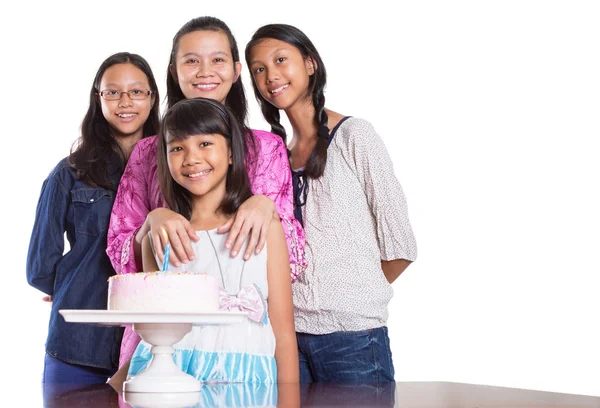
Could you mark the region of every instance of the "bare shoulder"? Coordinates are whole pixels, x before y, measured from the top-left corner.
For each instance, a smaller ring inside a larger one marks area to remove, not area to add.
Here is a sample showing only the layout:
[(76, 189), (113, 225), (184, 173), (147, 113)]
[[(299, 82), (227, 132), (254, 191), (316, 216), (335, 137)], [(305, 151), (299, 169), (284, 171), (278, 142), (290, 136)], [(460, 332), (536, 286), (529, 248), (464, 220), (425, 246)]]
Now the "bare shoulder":
[(326, 109), (326, 111), (328, 118), (328, 127), (330, 130), (334, 128), (345, 116), (339, 113)]

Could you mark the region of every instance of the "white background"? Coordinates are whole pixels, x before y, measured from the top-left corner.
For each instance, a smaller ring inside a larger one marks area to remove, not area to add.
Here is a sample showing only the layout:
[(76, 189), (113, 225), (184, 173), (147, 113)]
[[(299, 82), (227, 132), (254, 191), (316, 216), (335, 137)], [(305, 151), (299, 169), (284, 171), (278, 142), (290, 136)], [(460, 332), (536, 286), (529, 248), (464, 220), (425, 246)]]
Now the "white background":
[[(13, 372), (11, 384), (20, 385), (19, 376), (41, 377), (49, 306), (41, 301), (42, 294), (25, 283), (25, 258), (41, 184), (55, 164), (68, 154), (87, 108), (89, 91), (98, 66), (110, 54), (121, 51), (137, 52), (150, 62), (164, 97), (166, 72), (172, 37), (187, 20), (200, 15), (215, 15), (231, 26), (242, 52), (253, 31), (264, 23), (280, 22), (295, 25), (307, 33), (321, 53), (328, 71), (327, 106), (335, 111), (369, 120), (385, 141), (408, 200), (410, 216), (419, 246), (419, 259), (395, 282), (389, 325), (397, 381), (451, 381), (593, 395), (600, 395), (598, 344), (600, 211), (598, 143), (600, 110), (600, 4), (594, 1), (405, 1), (392, 6), (376, 0), (353, 6), (331, 1), (275, 2), (195, 1), (143, 2), (122, 0), (95, 2), (3, 2), (1, 13), (2, 62), (0, 66), (2, 150), (2, 241), (4, 272), (2, 300), (3, 370)], [(253, 128), (268, 129), (254, 100), (246, 66), (243, 77), (251, 109), (250, 121)], [(23, 397), (37, 401), (37, 392), (23, 388)]]

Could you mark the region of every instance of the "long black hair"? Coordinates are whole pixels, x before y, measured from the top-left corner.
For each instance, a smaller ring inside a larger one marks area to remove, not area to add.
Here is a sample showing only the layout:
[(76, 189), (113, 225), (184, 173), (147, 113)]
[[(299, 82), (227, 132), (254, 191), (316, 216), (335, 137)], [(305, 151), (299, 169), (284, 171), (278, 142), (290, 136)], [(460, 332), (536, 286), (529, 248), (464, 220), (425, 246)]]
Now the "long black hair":
[[(316, 48), (308, 37), (300, 30), (294, 26), (283, 24), (270, 24), (261, 27), (255, 32), (245, 49), (246, 64), (250, 67), (250, 54), (253, 47), (265, 39), (275, 39), (292, 45), (299, 51), (305, 60), (310, 58), (314, 65), (315, 72), (310, 77), (306, 97), (311, 99), (315, 112), (314, 121), (318, 130), (317, 134), (318, 138), (315, 147), (304, 168), (304, 174), (310, 178), (316, 179), (322, 176), (324, 171), (327, 157), (327, 148), (329, 143), (328, 118), (325, 108), (325, 99), (324, 92), (326, 85), (326, 71), (325, 66)], [(263, 98), (254, 80), (252, 82), (255, 96), (261, 108), (262, 113), (265, 119), (271, 126), (271, 132), (281, 136), (285, 144), (287, 137), (286, 132), (280, 121), (280, 110)]]
[(81, 135), (72, 148), (68, 160), (70, 166), (75, 169), (79, 179), (90, 186), (99, 187), (111, 190), (117, 190), (108, 177), (108, 169), (123, 169), (127, 161), (127, 155), (113, 136), (108, 123), (102, 112), (99, 92), (102, 78), (107, 69), (117, 64), (129, 63), (140, 69), (147, 77), (150, 88), (155, 98), (155, 102), (143, 127), (143, 138), (157, 134), (159, 126), (159, 93), (153, 73), (147, 61), (139, 55), (126, 52), (122, 52), (111, 55), (102, 63), (97, 72), (90, 91), (89, 107), (81, 125)]
[(167, 159), (167, 142), (171, 140), (182, 140), (194, 135), (209, 134), (219, 134), (226, 138), (233, 162), (228, 167), (226, 178), (226, 192), (219, 208), (220, 212), (227, 215), (235, 213), (241, 204), (252, 195), (249, 179), (244, 164), (246, 153), (246, 143), (243, 130), (231, 109), (215, 100), (204, 98), (194, 98), (181, 100), (168, 109), (164, 116), (158, 136), (158, 175), (161, 191), (169, 207), (190, 221), (193, 208), (193, 196), (189, 191), (175, 182), (169, 170)]

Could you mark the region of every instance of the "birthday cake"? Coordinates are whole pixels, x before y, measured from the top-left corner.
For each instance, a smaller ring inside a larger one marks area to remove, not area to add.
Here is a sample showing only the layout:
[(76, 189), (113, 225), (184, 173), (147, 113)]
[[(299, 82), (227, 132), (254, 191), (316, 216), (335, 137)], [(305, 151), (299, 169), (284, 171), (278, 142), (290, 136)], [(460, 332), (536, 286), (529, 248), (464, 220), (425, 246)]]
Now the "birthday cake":
[(219, 311), (219, 291), (220, 285), (217, 279), (209, 275), (184, 272), (141, 272), (113, 276), (109, 278), (108, 297), (108, 310), (132, 311), (167, 312), (186, 312), (190, 313)]

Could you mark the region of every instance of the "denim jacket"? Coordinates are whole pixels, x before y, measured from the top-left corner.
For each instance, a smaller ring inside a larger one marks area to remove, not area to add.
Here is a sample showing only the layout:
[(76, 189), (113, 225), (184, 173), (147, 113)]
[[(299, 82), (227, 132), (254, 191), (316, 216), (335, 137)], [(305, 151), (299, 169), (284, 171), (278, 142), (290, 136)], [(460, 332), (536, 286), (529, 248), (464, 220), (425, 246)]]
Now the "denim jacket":
[[(115, 193), (102, 188), (91, 187), (77, 179), (75, 171), (64, 158), (44, 181), (37, 207), (36, 216), (29, 247), (26, 270), (28, 284), (53, 297), (46, 347), (46, 352), (52, 356), (68, 363), (115, 370), (118, 364), (123, 329), (119, 327), (101, 327), (90, 324), (76, 323), (67, 323), (58, 312), (62, 309), (107, 309), (108, 278), (115, 272), (106, 253), (107, 231)], [(111, 174), (111, 181), (117, 185), (123, 170)], [(71, 249), (63, 255), (65, 233)]]

